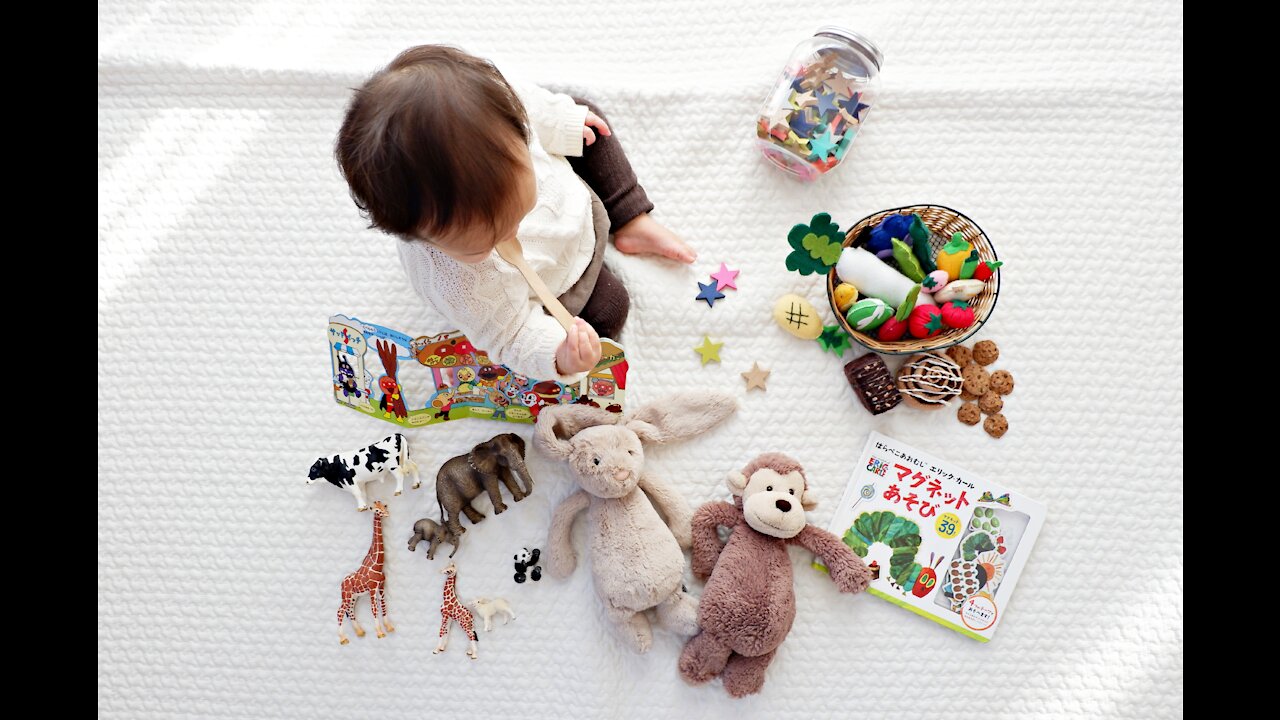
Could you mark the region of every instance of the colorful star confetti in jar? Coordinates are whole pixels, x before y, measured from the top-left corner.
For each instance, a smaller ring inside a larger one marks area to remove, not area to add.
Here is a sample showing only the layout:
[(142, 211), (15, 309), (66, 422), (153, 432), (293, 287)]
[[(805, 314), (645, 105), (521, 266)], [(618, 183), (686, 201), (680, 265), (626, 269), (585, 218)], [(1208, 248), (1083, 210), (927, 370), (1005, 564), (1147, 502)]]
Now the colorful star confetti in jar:
[(795, 49), (777, 84), (764, 103), (757, 121), (757, 144), (765, 156), (777, 166), (803, 180), (815, 180), (841, 163), (876, 99), (879, 73), (883, 58), (879, 49), (868, 39), (850, 30), (833, 26), (824, 26)]

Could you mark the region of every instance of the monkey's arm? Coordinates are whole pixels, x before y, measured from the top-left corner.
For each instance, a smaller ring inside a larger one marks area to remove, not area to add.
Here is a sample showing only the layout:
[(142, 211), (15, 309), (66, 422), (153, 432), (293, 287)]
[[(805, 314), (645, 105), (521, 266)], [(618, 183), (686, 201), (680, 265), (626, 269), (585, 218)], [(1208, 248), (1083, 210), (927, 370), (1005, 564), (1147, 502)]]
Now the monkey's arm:
[(576, 566), (576, 553), (571, 543), (570, 535), (575, 517), (589, 506), (590, 497), (584, 490), (578, 490), (565, 499), (555, 510), (547, 541), (547, 570), (552, 577), (563, 579), (571, 575)]
[(682, 549), (689, 549), (692, 541), (690, 526), (692, 512), (686, 499), (667, 483), (651, 476), (642, 474), (638, 484), (664, 517), (668, 526)]
[(740, 519), (740, 515), (735, 505), (725, 502), (713, 502), (702, 505), (695, 513), (692, 520), (692, 569), (695, 577), (705, 581), (710, 575), (724, 546), (720, 541), (717, 532), (718, 526), (734, 527)]
[(865, 590), (872, 578), (872, 573), (858, 556), (836, 536), (829, 532), (809, 524), (797, 535), (786, 542), (800, 545), (822, 558), (829, 571), (832, 580), (842, 592), (853, 593)]

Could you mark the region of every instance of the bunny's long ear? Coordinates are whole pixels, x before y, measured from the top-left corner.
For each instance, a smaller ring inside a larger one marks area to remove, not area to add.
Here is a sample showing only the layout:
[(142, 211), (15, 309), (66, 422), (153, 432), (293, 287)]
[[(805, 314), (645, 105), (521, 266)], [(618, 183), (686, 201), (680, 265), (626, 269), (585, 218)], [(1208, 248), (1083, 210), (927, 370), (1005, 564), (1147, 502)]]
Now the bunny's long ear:
[(732, 395), (719, 392), (704, 392), (672, 396), (650, 403), (643, 408), (627, 414), (624, 418), (624, 424), (646, 442), (665, 443), (693, 436), (709, 430), (725, 420), (737, 410), (737, 401)]
[(568, 404), (546, 407), (539, 414), (536, 425), (535, 442), (550, 455), (561, 458), (567, 458), (571, 451), (570, 439), (584, 428), (593, 426), (614, 424), (618, 422), (618, 415), (601, 409), (585, 405)]

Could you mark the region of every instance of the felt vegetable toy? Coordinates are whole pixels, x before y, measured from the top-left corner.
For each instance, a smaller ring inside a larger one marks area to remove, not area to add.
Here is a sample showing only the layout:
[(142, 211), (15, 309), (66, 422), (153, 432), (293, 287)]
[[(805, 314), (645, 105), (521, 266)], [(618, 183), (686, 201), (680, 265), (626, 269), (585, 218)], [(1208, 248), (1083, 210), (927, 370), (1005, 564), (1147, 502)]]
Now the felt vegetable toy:
[(972, 278), (975, 271), (979, 264), (979, 254), (975, 247), (971, 252), (963, 264), (961, 270), (960, 279), (967, 279)]
[(947, 302), (953, 300), (969, 300), (981, 293), (985, 285), (982, 281), (974, 279), (954, 280), (934, 294), (933, 298), (938, 302)]
[(881, 341), (892, 342), (902, 339), (906, 334), (908, 330), (908, 323), (895, 317), (889, 317), (878, 329), (877, 336)]
[(918, 282), (923, 280), (925, 275), (917, 259), (908, 245), (901, 240), (895, 238), (892, 242), (892, 251), (893, 257), (902, 273), (912, 280)]
[(945, 271), (935, 269), (928, 274), (922, 281), (922, 292), (932, 294), (940, 290), (951, 280)]
[(1003, 263), (1002, 261), (985, 261), (978, 265), (973, 274), (973, 279), (980, 280), (984, 282), (988, 280), (993, 276), (995, 272)]
[(954, 300), (943, 305), (940, 310), (943, 323), (952, 328), (966, 328), (972, 326), (975, 321), (975, 315), (973, 310), (966, 301)]
[(834, 290), (833, 295), (837, 308), (842, 312), (846, 312), (853, 303), (857, 300), (858, 294), (857, 288), (853, 285), (848, 283), (840, 283)]
[(804, 275), (825, 272), (841, 258), (841, 248), (845, 235), (827, 213), (819, 213), (812, 217), (809, 224), (796, 224), (788, 234), (788, 242), (794, 250), (786, 257), (786, 268)]
[(895, 318), (900, 322), (906, 322), (915, 306), (917, 305), (922, 287), (921, 285), (916, 285), (904, 300), (902, 304), (899, 305), (895, 314)]
[(912, 249), (924, 273), (928, 274), (937, 269), (930, 245), (931, 232), (918, 214), (913, 214), (909, 232)]
[(908, 322), (908, 328), (911, 335), (916, 338), (923, 339), (938, 335), (944, 327), (941, 312), (937, 306), (929, 305), (917, 305), (910, 315)]
[(868, 332), (879, 326), (894, 314), (894, 310), (883, 301), (877, 298), (866, 298), (854, 304), (846, 315), (846, 319), (851, 327), (860, 332)]
[(901, 239), (909, 237), (912, 223), (912, 216), (893, 214), (886, 217), (871, 230), (865, 247), (876, 256), (883, 259), (892, 256), (892, 240), (896, 238)]
[[(767, 668), (792, 627), (796, 613), (792, 562), (786, 547), (798, 544), (821, 558), (839, 592), (856, 593), (867, 589), (873, 574), (855, 553), (834, 535), (808, 523), (804, 513), (817, 504), (808, 490), (804, 467), (787, 455), (770, 451), (753, 458), (741, 472), (731, 472), (726, 481), (735, 501), (707, 503), (697, 510), (692, 521), (692, 567), (695, 577), (707, 580), (698, 610), (698, 633), (686, 643), (678, 663), (680, 674), (690, 684), (700, 684), (722, 675), (724, 689), (735, 698), (757, 693), (765, 682)], [(718, 527), (732, 529), (726, 544), (719, 540)]]
[[(895, 308), (901, 304), (916, 284), (896, 270), (867, 251), (856, 247), (849, 247), (844, 249), (835, 269), (842, 282), (853, 284), (864, 297), (878, 298)], [(929, 304), (936, 304), (932, 299), (922, 298), (917, 301)]]
[(971, 244), (964, 240), (962, 233), (957, 232), (952, 235), (951, 240), (938, 251), (936, 259), (937, 268), (946, 271), (950, 278), (959, 278), (964, 263), (972, 249)]
[(698, 631), (698, 601), (683, 588), (685, 562), (682, 549), (690, 547), (690, 509), (680, 490), (643, 469), (645, 446), (684, 440), (717, 426), (738, 409), (732, 395), (712, 392), (691, 392), (669, 397), (621, 415), (587, 405), (558, 405), (545, 408), (538, 417), (534, 440), (548, 456), (562, 461), (579, 487), (554, 510), (546, 550), (546, 570), (552, 578), (565, 579), (574, 571), (578, 558), (570, 537), (574, 519), (587, 510), (593, 585), (619, 638), (636, 652), (648, 652), (653, 641), (648, 610), (656, 610), (657, 621), (668, 630), (689, 637)]

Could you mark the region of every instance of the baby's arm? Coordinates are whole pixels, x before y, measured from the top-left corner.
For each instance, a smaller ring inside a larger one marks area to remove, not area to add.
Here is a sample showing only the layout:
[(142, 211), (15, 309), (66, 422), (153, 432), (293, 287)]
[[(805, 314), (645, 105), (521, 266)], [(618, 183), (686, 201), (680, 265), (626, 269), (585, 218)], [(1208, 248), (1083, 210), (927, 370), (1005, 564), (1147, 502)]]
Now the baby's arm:
[(525, 83), (511, 83), (524, 105), (528, 118), (542, 146), (548, 153), (569, 157), (582, 156), (584, 137), (583, 131), (589, 112), (585, 106), (576, 104), (570, 96), (559, 93), (553, 93), (537, 85)]

